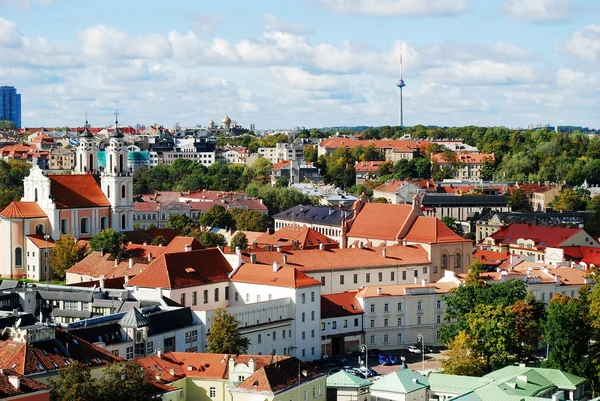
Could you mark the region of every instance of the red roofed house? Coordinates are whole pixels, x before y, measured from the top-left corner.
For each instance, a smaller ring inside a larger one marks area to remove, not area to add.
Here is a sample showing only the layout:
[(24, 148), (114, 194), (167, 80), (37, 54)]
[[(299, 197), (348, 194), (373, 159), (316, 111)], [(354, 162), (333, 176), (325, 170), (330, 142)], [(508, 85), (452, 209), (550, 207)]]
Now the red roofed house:
[(354, 167), (356, 178), (356, 184), (362, 184), (371, 177), (375, 177), (380, 167), (386, 161), (356, 161)]
[(514, 186), (509, 188), (510, 193), (518, 189), (522, 190), (527, 196), (531, 205), (532, 205), (534, 211), (545, 211), (549, 206), (549, 205), (560, 192), (563, 187), (561, 184), (541, 183), (522, 183), (516, 182)]
[(382, 197), (392, 204), (410, 204), (416, 194), (424, 192), (436, 192), (436, 186), (434, 180), (390, 180), (385, 183), (377, 187), (373, 191), (373, 197)]
[(339, 247), (339, 243), (313, 229), (308, 227), (290, 225), (282, 228), (271, 234), (267, 232), (257, 238), (250, 244), (254, 248), (262, 248), (266, 250), (279, 250), (306, 249), (329, 248), (335, 248)]
[(24, 181), (24, 195), (20, 202), (13, 202), (0, 213), (0, 241), (7, 245), (0, 249), (0, 259), (3, 263), (0, 272), (1, 277), (25, 277), (37, 280), (44, 280), (46, 276), (42, 268), (45, 264), (40, 247), (40, 238), (32, 247), (28, 247), (28, 236), (49, 234), (49, 243), (60, 238), (61, 234), (71, 233), (75, 238), (90, 238), (105, 228), (113, 228), (119, 231), (131, 231), (133, 224), (133, 178), (126, 166), (127, 150), (124, 146), (122, 133), (118, 130), (111, 134), (110, 142), (106, 149), (107, 168), (101, 173), (98, 168), (97, 149), (92, 136), (86, 128), (80, 135), (80, 144), (76, 152), (76, 169), (74, 174), (58, 175), (48, 175), (35, 164)]
[(495, 161), (495, 157), (493, 153), (489, 154), (481, 153), (474, 153), (463, 152), (455, 154), (457, 160), (447, 160), (443, 153), (431, 155), (432, 163), (436, 164), (442, 169), (446, 168), (455, 162), (458, 167), (453, 178), (463, 180), (482, 180), (481, 176), (484, 163), (487, 161)]
[(399, 244), (412, 245), (419, 245), (427, 252), (431, 265), (431, 272), (424, 272), (432, 282), (444, 276), (443, 269), (452, 269), (457, 272), (463, 272), (471, 263), (471, 258), (473, 242), (462, 238), (451, 230), (438, 219), (434, 217), (424, 217), (419, 197), (415, 195), (412, 205), (396, 205), (373, 203), (366, 203), (366, 197), (362, 196), (353, 206), (354, 214), (353, 219), (343, 222), (341, 247), (377, 246)]
[(363, 327), (363, 309), (356, 297), (356, 291), (331, 294), (325, 294), (321, 296), (321, 341), (322, 353), (328, 355), (343, 355), (360, 350), (360, 344), (362, 343)]
[(577, 246), (596, 248), (600, 249), (600, 244), (593, 238), (580, 228), (575, 228), (540, 226), (528, 224), (518, 224), (514, 223), (504, 227), (500, 228), (500, 230), (489, 236), (478, 244), (479, 248), (484, 249), (501, 252), (508, 252), (515, 255), (530, 255), (538, 262), (562, 261), (564, 257), (564, 248), (579, 247)]
[(404, 159), (410, 160), (419, 156), (421, 149), (429, 145), (429, 142), (425, 141), (399, 140), (386, 139), (376, 140), (357, 140), (341, 137), (330, 137), (320, 142), (318, 148), (318, 156), (330, 154), (338, 148), (345, 148), (352, 149), (360, 146), (364, 147), (373, 146), (380, 151), (384, 152), (386, 161), (396, 162), (397, 160)]
[(9, 371), (0, 371), (0, 399), (7, 401), (15, 400), (24, 401), (50, 401), (50, 393), (51, 387), (47, 385), (25, 376), (13, 373)]

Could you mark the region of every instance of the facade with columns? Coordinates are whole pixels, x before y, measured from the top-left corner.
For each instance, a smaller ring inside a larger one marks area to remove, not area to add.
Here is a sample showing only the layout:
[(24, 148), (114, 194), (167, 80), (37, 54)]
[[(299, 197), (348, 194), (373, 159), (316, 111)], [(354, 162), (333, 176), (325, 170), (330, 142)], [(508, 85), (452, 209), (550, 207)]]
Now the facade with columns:
[(106, 150), (107, 166), (103, 171), (98, 164), (98, 148), (95, 144), (93, 136), (86, 127), (80, 134), (80, 143), (76, 151), (75, 168), (72, 174), (49, 174), (34, 164), (29, 175), (24, 180), (24, 195), (21, 201), (13, 202), (0, 213), (0, 241), (8, 245), (0, 248), (0, 276), (15, 278), (22, 277), (43, 281), (46, 277), (46, 242), (51, 249), (62, 234), (70, 234), (79, 239), (88, 239), (106, 228), (112, 228), (118, 231), (133, 231), (133, 174), (127, 167), (127, 151), (122, 134), (118, 128), (110, 135), (109, 144)]

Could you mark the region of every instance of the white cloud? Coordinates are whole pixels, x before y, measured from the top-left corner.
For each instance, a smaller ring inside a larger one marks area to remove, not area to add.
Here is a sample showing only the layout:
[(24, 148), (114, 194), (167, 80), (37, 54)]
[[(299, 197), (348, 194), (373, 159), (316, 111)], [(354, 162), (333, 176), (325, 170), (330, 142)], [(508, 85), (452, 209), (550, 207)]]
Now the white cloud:
[(21, 35), (15, 23), (4, 18), (0, 17), (0, 47), (17, 47), (21, 45)]
[(489, 85), (508, 84), (527, 83), (534, 82), (537, 78), (532, 67), (524, 64), (495, 62), (488, 60), (478, 60), (468, 63), (454, 63), (448, 66), (436, 67), (426, 71), (424, 75), (428, 81), (447, 84), (472, 85)]
[(378, 16), (421, 16), (444, 15), (455, 15), (464, 13), (469, 9), (470, 5), (466, 0), (317, 0), (319, 4), (341, 14), (373, 15)]
[(167, 39), (158, 34), (154, 34), (140, 37), (132, 38), (125, 33), (114, 28), (103, 25), (95, 25), (78, 33), (82, 51), (86, 56), (97, 59), (115, 59), (123, 57), (126, 58), (161, 58), (170, 57), (172, 52), (171, 45)]
[(199, 14), (192, 22), (192, 26), (193, 30), (197, 32), (202, 34), (207, 35), (213, 32), (221, 23), (223, 19), (222, 15), (210, 14)]
[(565, 50), (578, 57), (581, 59), (589, 61), (600, 61), (600, 25), (595, 25), (591, 24), (575, 31), (564, 47)]
[(505, 11), (512, 17), (523, 20), (537, 22), (561, 20), (569, 17), (571, 10), (570, 0), (505, 0), (503, 6)]

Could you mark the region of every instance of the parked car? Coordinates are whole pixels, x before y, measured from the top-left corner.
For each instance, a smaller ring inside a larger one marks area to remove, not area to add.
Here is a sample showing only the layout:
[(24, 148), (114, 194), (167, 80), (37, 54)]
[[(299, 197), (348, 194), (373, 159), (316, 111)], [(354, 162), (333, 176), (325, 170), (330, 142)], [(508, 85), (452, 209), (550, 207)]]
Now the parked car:
[(422, 352), (421, 348), (413, 345), (412, 345), (408, 347), (408, 351), (412, 353), (419, 354), (423, 353)]
[(379, 374), (375, 371), (369, 368), (364, 368), (366, 367), (362, 366), (359, 371), (360, 371), (360, 374), (364, 376), (364, 375), (366, 371), (367, 377), (373, 377), (378, 375)]
[(395, 365), (399, 363), (398, 359), (395, 356), (391, 355), (386, 355), (390, 363), (390, 364)]
[(382, 354), (378, 356), (378, 363), (381, 365), (389, 365), (390, 363), (390, 362), (386, 355)]

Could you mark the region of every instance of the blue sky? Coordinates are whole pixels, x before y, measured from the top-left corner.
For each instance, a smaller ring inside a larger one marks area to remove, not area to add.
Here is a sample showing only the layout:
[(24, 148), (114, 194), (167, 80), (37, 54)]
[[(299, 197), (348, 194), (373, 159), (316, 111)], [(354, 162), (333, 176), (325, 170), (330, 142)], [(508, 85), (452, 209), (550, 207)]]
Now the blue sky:
[(0, 85), (15, 85), (23, 95), (23, 125), (28, 126), (81, 125), (86, 110), (92, 125), (110, 125), (114, 109), (118, 109), (123, 124), (206, 125), (209, 119), (220, 120), (225, 113), (244, 127), (253, 122), (259, 128), (316, 127), (338, 125), (397, 125), (398, 92), (395, 86), (401, 45), (404, 53), (404, 105), (405, 125), (502, 125), (519, 128), (534, 124), (580, 125), (600, 128), (600, 24), (600, 0), (219, 0), (0, 0)]

